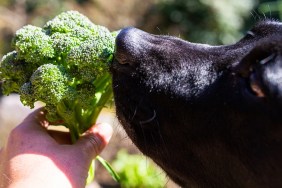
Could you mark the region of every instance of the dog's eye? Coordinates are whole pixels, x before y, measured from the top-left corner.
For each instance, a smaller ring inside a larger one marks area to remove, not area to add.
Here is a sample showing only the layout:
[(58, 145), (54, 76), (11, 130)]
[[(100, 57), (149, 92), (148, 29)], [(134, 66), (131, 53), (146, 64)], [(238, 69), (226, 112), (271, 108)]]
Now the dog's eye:
[[(250, 88), (252, 92), (253, 93), (258, 97), (265, 97), (265, 94), (262, 88), (261, 80), (262, 79), (258, 77), (257, 72), (259, 70), (253, 70), (255, 69), (251, 66), (249, 70), (250, 71), (249, 80)], [(268, 63), (274, 59), (276, 55), (275, 54), (271, 54), (265, 58), (259, 61), (258, 60), (259, 66), (262, 66)]]
[(249, 31), (246, 33), (246, 37), (252, 38), (255, 37), (255, 33), (253, 31)]

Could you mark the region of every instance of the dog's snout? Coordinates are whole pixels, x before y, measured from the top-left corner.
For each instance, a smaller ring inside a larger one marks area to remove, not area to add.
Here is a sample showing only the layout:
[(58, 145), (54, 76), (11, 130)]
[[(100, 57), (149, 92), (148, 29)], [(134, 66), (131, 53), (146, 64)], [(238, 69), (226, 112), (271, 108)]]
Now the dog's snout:
[(122, 30), (121, 30), (116, 39), (116, 48), (115, 57), (117, 61), (121, 64), (128, 64), (132, 65), (132, 64), (137, 62), (140, 57), (140, 53), (142, 52), (143, 47), (142, 42), (143, 36), (145, 32), (142, 31), (138, 29), (131, 27), (130, 27)]

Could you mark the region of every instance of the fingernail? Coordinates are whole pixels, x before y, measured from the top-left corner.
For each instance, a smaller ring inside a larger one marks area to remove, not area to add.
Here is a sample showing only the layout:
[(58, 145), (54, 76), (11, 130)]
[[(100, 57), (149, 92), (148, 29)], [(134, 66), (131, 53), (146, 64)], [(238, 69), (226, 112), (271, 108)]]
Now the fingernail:
[(93, 127), (90, 131), (94, 133), (95, 134), (99, 134), (99, 136), (103, 138), (107, 143), (109, 142), (113, 133), (113, 129), (112, 129), (111, 125), (110, 125), (106, 123), (101, 123), (97, 124), (94, 126)]

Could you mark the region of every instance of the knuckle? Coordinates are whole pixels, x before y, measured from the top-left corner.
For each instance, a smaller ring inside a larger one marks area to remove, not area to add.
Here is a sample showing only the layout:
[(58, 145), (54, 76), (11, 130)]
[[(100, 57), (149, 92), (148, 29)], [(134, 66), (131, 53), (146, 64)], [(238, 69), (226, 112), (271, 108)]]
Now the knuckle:
[(102, 140), (98, 137), (93, 135), (89, 135), (84, 139), (88, 139), (87, 140), (84, 151), (89, 155), (89, 153), (96, 155), (97, 155), (101, 152)]

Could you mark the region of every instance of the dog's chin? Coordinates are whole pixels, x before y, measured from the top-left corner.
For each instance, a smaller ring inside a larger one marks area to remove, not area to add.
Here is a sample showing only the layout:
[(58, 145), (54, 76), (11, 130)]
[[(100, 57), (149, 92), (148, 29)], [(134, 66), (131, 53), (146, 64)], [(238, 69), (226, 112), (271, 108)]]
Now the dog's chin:
[[(187, 130), (183, 130), (179, 127), (184, 126), (183, 124), (184, 120), (178, 117), (185, 117), (185, 111), (180, 104), (176, 101), (166, 104), (162, 101), (169, 101), (170, 96), (152, 89), (142, 82), (143, 78), (139, 77), (137, 70), (130, 66), (115, 62), (114, 63), (111, 70), (113, 77), (113, 83), (114, 97), (116, 108), (116, 114), (121, 124), (129, 137), (142, 153), (154, 160), (156, 164), (163, 168), (170, 177), (177, 183), (181, 185), (187, 185), (189, 180), (185, 177), (182, 177), (182, 171), (188, 171), (188, 165), (186, 165), (186, 157), (184, 157), (188, 151), (183, 150), (184, 145), (187, 138)], [(173, 109), (177, 109), (182, 112), (177, 112)], [(176, 159), (178, 160), (172, 160), (172, 158)]]
[[(131, 75), (136, 71), (133, 71), (132, 67), (127, 65), (121, 64), (115, 61), (112, 66), (111, 70), (113, 77), (113, 86), (116, 109), (116, 114), (119, 120), (127, 133), (134, 143), (142, 149), (142, 145), (144, 144), (144, 139), (148, 140), (152, 138), (147, 138), (148, 132), (153, 132), (156, 127), (154, 126), (154, 122), (156, 119), (155, 109), (151, 105), (150, 98), (143, 85), (139, 82), (139, 78)], [(144, 150), (143, 152), (149, 153)], [(142, 139), (141, 141), (140, 136)]]

